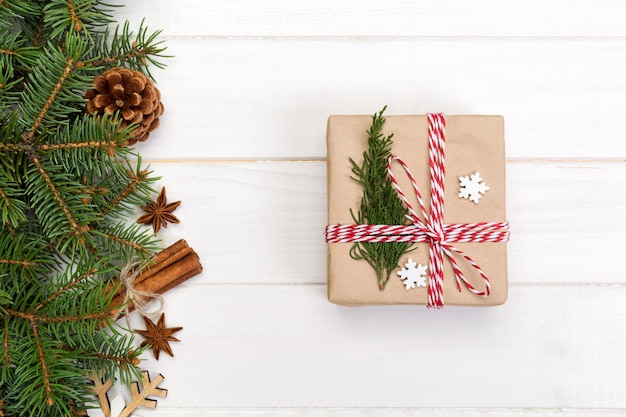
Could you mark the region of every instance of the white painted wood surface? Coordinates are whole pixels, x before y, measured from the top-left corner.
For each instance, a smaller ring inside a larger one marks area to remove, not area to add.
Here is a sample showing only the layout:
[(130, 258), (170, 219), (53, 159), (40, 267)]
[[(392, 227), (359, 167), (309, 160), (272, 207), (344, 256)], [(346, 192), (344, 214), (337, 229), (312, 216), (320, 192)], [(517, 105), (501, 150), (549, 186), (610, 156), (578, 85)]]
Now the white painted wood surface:
[[(169, 394), (155, 411), (140, 411), (144, 416), (310, 416), (557, 417), (610, 417), (626, 414), (626, 277), (622, 264), (626, 248), (626, 3), (612, 0), (538, 1), (395, 0), (388, 1), (194, 0), (132, 1), (114, 14), (120, 19), (164, 29), (162, 37), (169, 47), (168, 69), (154, 72), (167, 109), (160, 129), (138, 149), (168, 189), (168, 198), (184, 201), (176, 213), (183, 223), (169, 226), (162, 234), (166, 244), (184, 237), (200, 255), (206, 272), (166, 294), (168, 325), (184, 325), (180, 343), (172, 344), (176, 357), (146, 362), (147, 369), (164, 374)], [(504, 114), (506, 124), (508, 216), (514, 232), (509, 247), (510, 300), (503, 306), (489, 309), (403, 307), (347, 308), (329, 304), (325, 298), (326, 258), (322, 232), (326, 219), (325, 127), (329, 114), (371, 114), (387, 103), (389, 115), (441, 111), (451, 114)]]

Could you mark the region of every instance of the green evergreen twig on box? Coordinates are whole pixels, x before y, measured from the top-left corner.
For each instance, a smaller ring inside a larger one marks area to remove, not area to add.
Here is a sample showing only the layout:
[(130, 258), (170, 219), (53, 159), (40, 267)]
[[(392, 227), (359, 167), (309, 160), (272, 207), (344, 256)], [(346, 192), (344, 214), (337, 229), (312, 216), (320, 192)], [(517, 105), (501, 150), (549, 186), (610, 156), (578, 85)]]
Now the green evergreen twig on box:
[[(373, 115), (371, 128), (366, 132), (368, 136), (368, 148), (363, 153), (363, 162), (359, 165), (351, 158), (353, 179), (363, 186), (363, 194), (359, 210), (356, 215), (351, 211), (353, 219), (357, 224), (400, 225), (409, 223), (406, 218), (408, 211), (392, 185), (387, 173), (387, 163), (391, 154), (391, 150), (393, 134), (385, 136), (382, 131), (385, 121), (383, 114), (386, 109), (386, 105), (379, 113)], [(392, 272), (398, 265), (401, 256), (411, 250), (412, 244), (407, 242), (389, 242), (385, 243), (357, 242), (351, 247), (350, 254), (353, 259), (366, 260), (376, 272), (379, 289), (383, 291), (387, 284)]]

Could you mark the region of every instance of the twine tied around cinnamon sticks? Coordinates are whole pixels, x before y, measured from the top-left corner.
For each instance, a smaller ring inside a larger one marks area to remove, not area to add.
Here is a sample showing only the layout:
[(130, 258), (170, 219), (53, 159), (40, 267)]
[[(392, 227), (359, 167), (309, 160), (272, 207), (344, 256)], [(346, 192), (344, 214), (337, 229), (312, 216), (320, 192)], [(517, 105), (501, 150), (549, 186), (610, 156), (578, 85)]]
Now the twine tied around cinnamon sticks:
[[(128, 310), (131, 306), (140, 314), (145, 317), (153, 317), (158, 315), (162, 312), (164, 305), (164, 298), (158, 293), (139, 290), (135, 286), (135, 280), (139, 275), (141, 271), (138, 266), (142, 265), (137, 261), (133, 261), (124, 267), (121, 272), (119, 277), (124, 293), (124, 303), (122, 312), (126, 317), (129, 328), (130, 326), (128, 319)], [(154, 300), (158, 301), (158, 308), (151, 311), (147, 310), (147, 305)]]
[[(119, 278), (122, 285), (118, 286), (111, 304), (114, 309), (118, 311), (117, 318), (123, 314), (127, 317), (130, 312), (136, 310), (144, 316), (151, 316), (159, 314), (163, 307), (163, 302), (162, 294), (201, 272), (202, 268), (199, 257), (195, 251), (189, 247), (186, 241), (182, 239), (160, 252), (147, 264), (139, 270), (139, 263), (133, 261), (123, 269)], [(154, 311), (147, 311), (147, 304), (153, 300), (158, 300), (159, 308)]]

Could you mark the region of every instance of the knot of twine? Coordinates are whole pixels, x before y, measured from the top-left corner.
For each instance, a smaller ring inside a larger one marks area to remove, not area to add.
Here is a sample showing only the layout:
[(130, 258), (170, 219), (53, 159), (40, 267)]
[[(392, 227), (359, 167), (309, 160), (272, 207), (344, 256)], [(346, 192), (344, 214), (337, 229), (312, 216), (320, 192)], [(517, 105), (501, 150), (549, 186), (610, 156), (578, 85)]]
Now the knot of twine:
[[(130, 261), (121, 271), (119, 279), (124, 288), (124, 306), (122, 311), (126, 317), (127, 324), (130, 326), (128, 316), (130, 312), (130, 308), (131, 302), (136, 311), (140, 313), (142, 316), (150, 318), (158, 315), (162, 312), (164, 305), (164, 300), (162, 296), (157, 293), (139, 290), (135, 286), (135, 279), (140, 275), (141, 269), (141, 263), (138, 261)], [(147, 305), (155, 299), (158, 303), (158, 308), (149, 311)]]
[[(429, 162), (431, 185), (430, 216), (427, 211), (415, 179), (407, 165), (396, 154), (390, 157), (387, 164), (387, 172), (394, 188), (410, 212), (406, 217), (411, 221), (412, 225), (371, 225), (363, 224), (341, 225), (329, 225), (326, 229), (326, 243), (376, 242), (427, 242), (429, 246), (429, 263), (428, 308), (440, 308), (444, 307), (443, 294), (443, 263), (444, 255), (449, 261), (454, 272), (458, 290), (462, 290), (462, 284), (475, 295), (485, 297), (490, 294), (490, 282), (480, 266), (473, 261), (466, 253), (453, 246), (450, 242), (507, 242), (510, 235), (508, 222), (491, 222), (448, 224), (443, 224), (445, 164), (445, 116), (441, 114), (428, 114), (429, 152)], [(414, 209), (401, 189), (390, 167), (395, 160), (400, 164), (409, 178), (421, 209), (421, 218)], [(458, 254), (477, 270), (484, 282), (484, 290), (478, 290), (465, 278), (452, 253)]]

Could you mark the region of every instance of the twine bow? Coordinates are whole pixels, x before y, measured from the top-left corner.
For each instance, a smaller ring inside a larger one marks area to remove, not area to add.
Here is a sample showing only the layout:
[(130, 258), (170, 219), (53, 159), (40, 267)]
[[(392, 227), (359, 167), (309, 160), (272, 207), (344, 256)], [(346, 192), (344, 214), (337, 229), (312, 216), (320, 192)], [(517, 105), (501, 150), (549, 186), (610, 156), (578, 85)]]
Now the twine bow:
[[(455, 242), (507, 242), (510, 234), (508, 222), (486, 222), (463, 224), (443, 224), (445, 163), (445, 116), (441, 114), (428, 114), (429, 152), (429, 166), (431, 182), (430, 216), (428, 214), (416, 181), (407, 165), (397, 156), (393, 155), (388, 159), (387, 172), (393, 186), (409, 211), (407, 218), (411, 221), (412, 225), (328, 225), (326, 231), (326, 239), (327, 243), (353, 242), (429, 242), (429, 265), (428, 308), (440, 308), (444, 307), (443, 292), (443, 267), (444, 255), (449, 261), (454, 272), (458, 290), (462, 291), (462, 284), (475, 295), (485, 297), (490, 294), (490, 281), (479, 265), (475, 263), (471, 257), (451, 244)], [(410, 180), (421, 210), (422, 218), (416, 212), (401, 189), (391, 168), (393, 161), (400, 163)], [(465, 277), (454, 257), (455, 253), (467, 261), (480, 275), (484, 283), (484, 290), (477, 290)]]
[[(130, 311), (131, 302), (135, 310), (145, 317), (154, 317), (162, 312), (164, 305), (164, 299), (160, 294), (156, 293), (138, 290), (133, 283), (141, 271), (141, 265), (139, 261), (134, 261), (129, 263), (121, 270), (120, 279), (125, 291), (124, 296), (124, 306), (122, 310), (126, 318), (128, 325), (130, 329), (129, 316)], [(146, 306), (153, 300), (157, 300), (159, 304), (155, 310), (149, 311)]]

